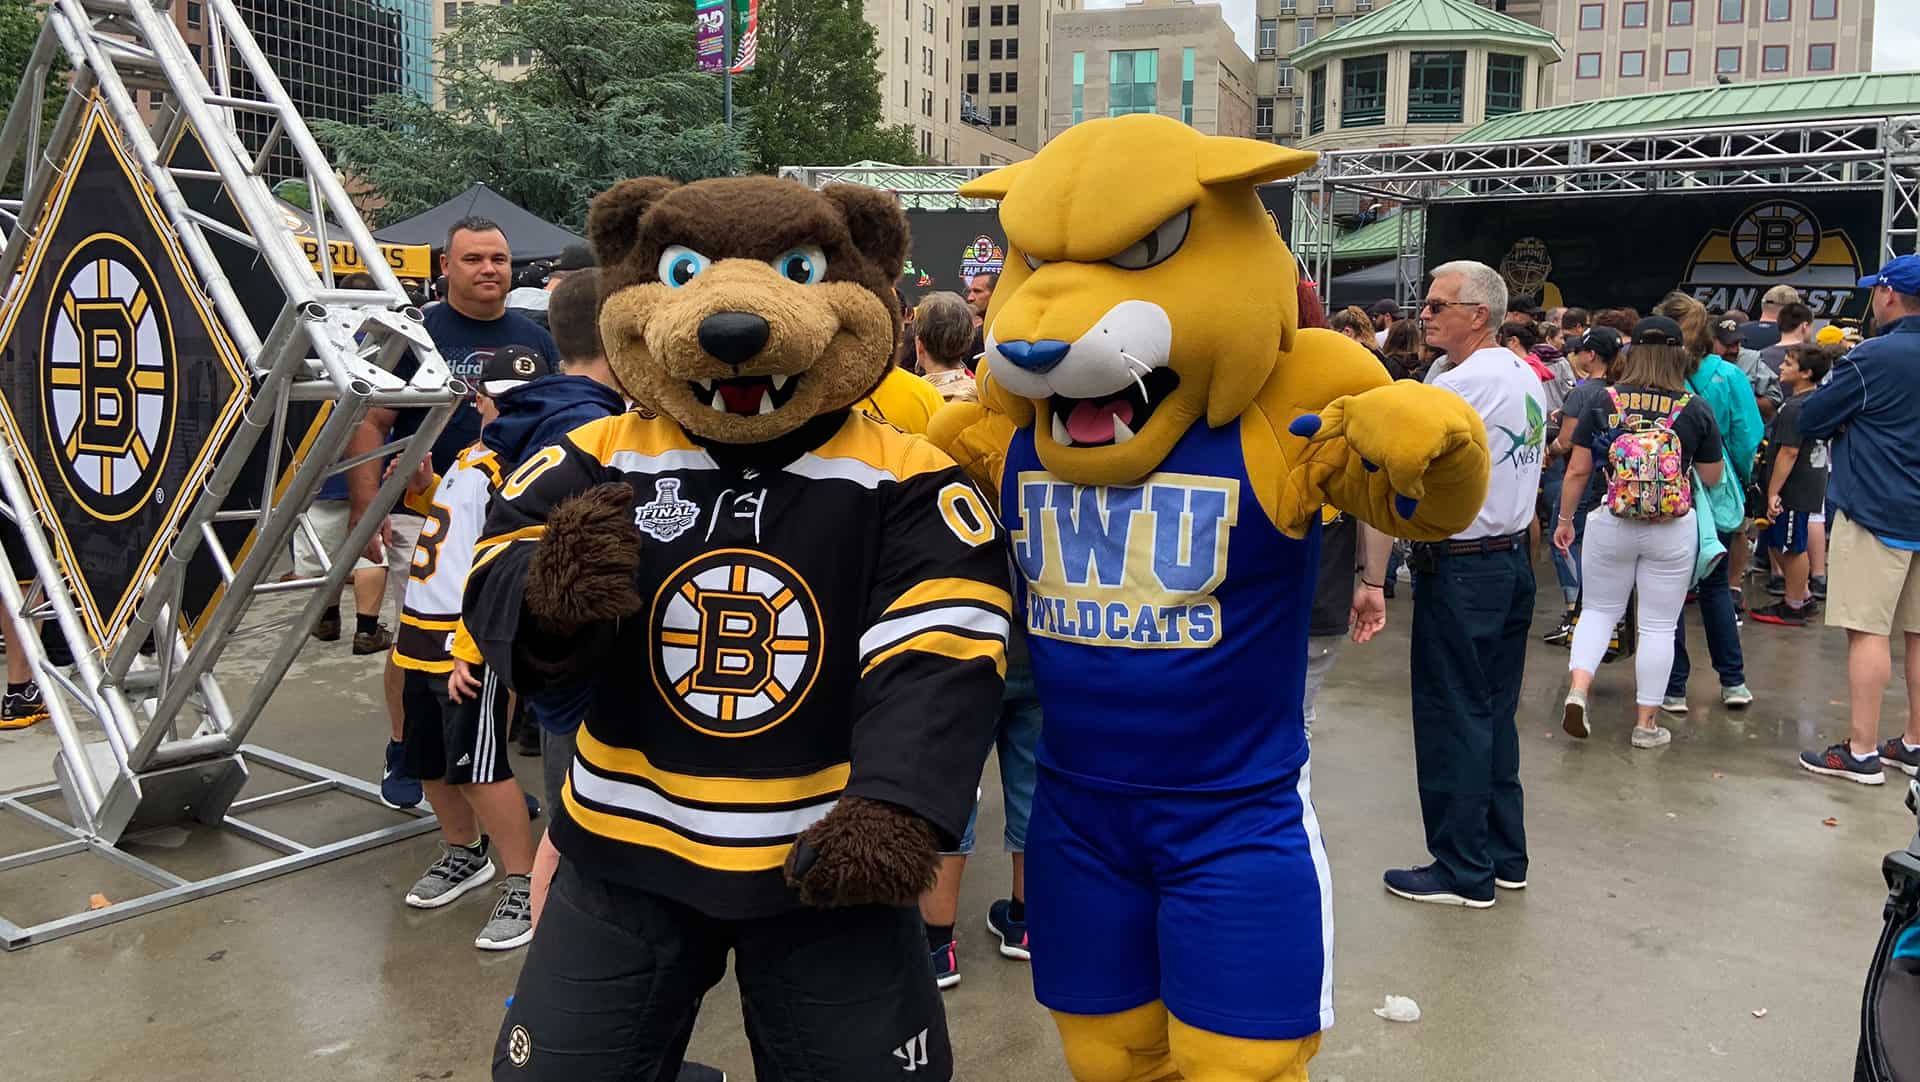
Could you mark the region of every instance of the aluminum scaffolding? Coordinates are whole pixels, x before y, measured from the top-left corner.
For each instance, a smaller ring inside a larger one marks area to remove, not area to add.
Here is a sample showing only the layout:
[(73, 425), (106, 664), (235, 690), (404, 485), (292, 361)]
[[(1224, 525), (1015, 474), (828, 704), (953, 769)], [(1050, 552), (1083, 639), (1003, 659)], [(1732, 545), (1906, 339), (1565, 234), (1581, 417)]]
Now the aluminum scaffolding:
[[(245, 743), (248, 733), (402, 488), (466, 392), (441, 360), (408, 297), (231, 0), (202, 0), (212, 48), (208, 72), (190, 54), (163, 0), (51, 0), (27, 71), (0, 131), (0, 182), (21, 165), (23, 199), (0, 205), (5, 242), (0, 281), (13, 284), (0, 311), (26, 302), (29, 283), (14, 277), (51, 233), (50, 195), (70, 180), (88, 129), (104, 118), (163, 217), (166, 240), (185, 255), (186, 288), (211, 310), (244, 363), (236, 418), (217, 453), (201, 459), (160, 536), (165, 555), (135, 582), (131, 618), (90, 630), (77, 598), (78, 576), (49, 536), (57, 515), (23, 473), (32, 443), (9, 422), (0, 441), (0, 512), (19, 529), (33, 566), (15, 568), (0, 554), (0, 603), (17, 624), (52, 619), (73, 651), (72, 667), (57, 667), (30, 633), (6, 646), (23, 652), (44, 687), (58, 743), (54, 784), (0, 797), (0, 815), (23, 819), (59, 838), (51, 844), (0, 858), (0, 873), (83, 852), (107, 858), (158, 884), (158, 892), (27, 927), (0, 920), (0, 944), (11, 950), (433, 830), (426, 808), (399, 815), (398, 824), (311, 846), (244, 821), (241, 813), (333, 791), (377, 803), (378, 787)], [(327, 477), (392, 453), (398, 460), (371, 507), (314, 577), (266, 581), (298, 530), (317, 553), (325, 550), (306, 512)], [(119, 848), (146, 830), (195, 823), (227, 830), (281, 855), (207, 879), (187, 880)], [(325, 255), (310, 265), (269, 193), (263, 170), (273, 154), (295, 157), (312, 196), (314, 229), (322, 254), (335, 228), (375, 279), (374, 289), (341, 289)], [(217, 682), (213, 671), (256, 598), (289, 591), (309, 593), (297, 615), (279, 621), (279, 642), (259, 673)], [(256, 329), (211, 241), (243, 245), (257, 275), (270, 275), (285, 299), (264, 335)], [(343, 462), (348, 441), (371, 407), (419, 409), (425, 418), (412, 435)], [(73, 70), (64, 105), (44, 141), (40, 122), (47, 74), (59, 57)], [(218, 567), (216, 600), (195, 615), (182, 594), (195, 557)], [(218, 184), (238, 215), (238, 226), (190, 205), (181, 183)], [(292, 787), (236, 801), (248, 778), (248, 762), (298, 779)], [(205, 147), (206, 169), (172, 165), (168, 155), (187, 133)], [(236, 118), (264, 116), (271, 127), (249, 147)], [(57, 791), (65, 801), (65, 820), (31, 804)], [(147, 119), (134, 98), (141, 90), (165, 94)], [(310, 423), (300, 453), (288, 453), (290, 425)], [(242, 473), (265, 462), (257, 494), (241, 485)], [(419, 363), (409, 379), (393, 372), (409, 350)], [(157, 658), (145, 663), (139, 651), (151, 636)]]
[(1882, 257), (1915, 251), (1920, 200), (1920, 116), (1793, 121), (1789, 127), (1748, 126), (1687, 129), (1614, 135), (1576, 135), (1505, 142), (1329, 151), (1296, 179), (1293, 247), (1319, 283), (1331, 280), (1335, 243), (1329, 210), (1337, 193), (1356, 193), (1401, 206), (1395, 298), (1405, 305), (1422, 293), (1424, 274), (1425, 218), (1406, 211), (1458, 200), (1561, 200), (1640, 193), (1680, 196), (1690, 191), (1786, 191), (1834, 188), (1882, 192)]

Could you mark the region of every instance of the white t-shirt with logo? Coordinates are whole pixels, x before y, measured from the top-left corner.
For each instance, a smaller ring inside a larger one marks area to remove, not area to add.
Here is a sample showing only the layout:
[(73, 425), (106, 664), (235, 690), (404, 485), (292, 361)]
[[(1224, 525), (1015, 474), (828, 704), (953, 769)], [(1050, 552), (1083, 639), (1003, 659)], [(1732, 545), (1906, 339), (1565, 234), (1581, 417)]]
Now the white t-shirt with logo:
[(1512, 535), (1526, 529), (1534, 517), (1543, 462), (1547, 411), (1542, 383), (1534, 371), (1507, 349), (1491, 346), (1480, 349), (1432, 382), (1461, 396), (1480, 415), (1485, 426), (1490, 456), (1490, 474), (1486, 500), (1474, 522), (1454, 538), (1463, 540)]

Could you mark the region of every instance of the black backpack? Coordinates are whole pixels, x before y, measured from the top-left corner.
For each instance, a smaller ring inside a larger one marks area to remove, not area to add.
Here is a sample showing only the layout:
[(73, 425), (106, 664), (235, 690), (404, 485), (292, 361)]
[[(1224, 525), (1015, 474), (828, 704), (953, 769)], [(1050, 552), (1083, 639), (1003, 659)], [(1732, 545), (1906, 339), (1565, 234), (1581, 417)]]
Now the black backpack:
[[(1863, 996), (1861, 1036), (1857, 1052), (1854, 1082), (1920, 1082), (1920, 998), (1920, 834), (1907, 849), (1890, 853), (1883, 859), (1883, 873), (1890, 891), (1885, 911), (1885, 925), (1870, 967)], [(1920, 794), (1920, 782), (1911, 783), (1906, 801), (1909, 809), (1916, 811), (1916, 794)]]

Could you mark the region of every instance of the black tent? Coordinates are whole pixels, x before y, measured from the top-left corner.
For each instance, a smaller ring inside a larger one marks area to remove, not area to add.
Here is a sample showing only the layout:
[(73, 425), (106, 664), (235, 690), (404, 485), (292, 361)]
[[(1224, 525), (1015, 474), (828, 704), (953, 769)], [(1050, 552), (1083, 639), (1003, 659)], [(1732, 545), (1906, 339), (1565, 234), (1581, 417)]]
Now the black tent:
[(497, 223), (506, 237), (515, 262), (556, 258), (567, 246), (585, 243), (584, 239), (521, 208), (482, 183), (476, 183), (464, 192), (418, 215), (377, 231), (376, 239), (393, 243), (430, 245), (436, 250), (444, 248), (448, 229), (463, 218), (482, 217)]
[(1330, 313), (1348, 305), (1369, 306), (1380, 299), (1393, 299), (1395, 290), (1397, 271), (1395, 261), (1390, 259), (1381, 263), (1333, 276), (1325, 291), (1325, 303)]

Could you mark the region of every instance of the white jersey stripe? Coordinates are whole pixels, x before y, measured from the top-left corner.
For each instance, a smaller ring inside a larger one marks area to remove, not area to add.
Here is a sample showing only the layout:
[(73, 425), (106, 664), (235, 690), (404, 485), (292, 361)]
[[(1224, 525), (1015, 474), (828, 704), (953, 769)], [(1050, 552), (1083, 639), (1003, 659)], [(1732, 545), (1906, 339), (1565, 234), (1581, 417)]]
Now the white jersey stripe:
[(899, 478), (891, 472), (853, 458), (826, 458), (809, 452), (785, 467), (784, 471), (813, 480), (843, 480), (852, 482), (868, 489), (876, 489), (883, 483), (897, 483)]
[(1302, 806), (1302, 825), (1307, 835), (1320, 895), (1320, 915), (1322, 946), (1320, 1012), (1320, 1027), (1324, 1031), (1334, 1025), (1333, 984), (1334, 924), (1333, 919), (1333, 893), (1329, 861), (1310, 791), (1311, 759), (1300, 767), (1297, 794)]
[(571, 783), (575, 795), (605, 806), (654, 816), (687, 831), (714, 838), (734, 840), (752, 840), (791, 837), (802, 832), (825, 816), (837, 804), (837, 798), (799, 808), (768, 812), (722, 811), (690, 807), (676, 802), (647, 787), (606, 778), (592, 772), (576, 759), (571, 768)]
[(631, 473), (657, 473), (678, 470), (713, 470), (719, 468), (717, 462), (705, 450), (673, 450), (650, 456), (636, 451), (618, 451), (609, 456), (606, 464), (612, 468)]
[(939, 628), (961, 629), (990, 635), (1004, 642), (1010, 634), (1010, 621), (999, 612), (967, 605), (946, 605), (884, 620), (872, 626), (861, 638), (858, 649), (863, 660), (876, 652), (921, 632)]

